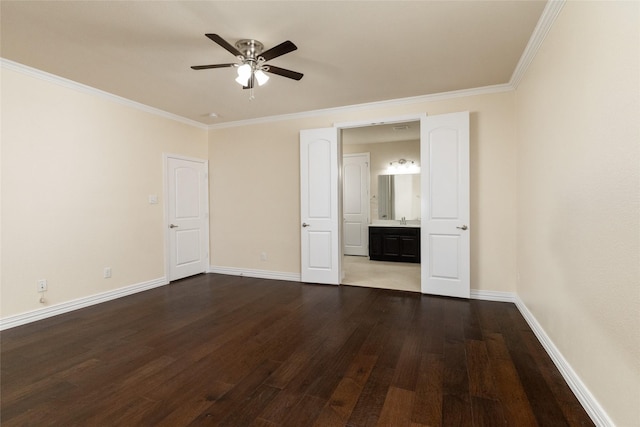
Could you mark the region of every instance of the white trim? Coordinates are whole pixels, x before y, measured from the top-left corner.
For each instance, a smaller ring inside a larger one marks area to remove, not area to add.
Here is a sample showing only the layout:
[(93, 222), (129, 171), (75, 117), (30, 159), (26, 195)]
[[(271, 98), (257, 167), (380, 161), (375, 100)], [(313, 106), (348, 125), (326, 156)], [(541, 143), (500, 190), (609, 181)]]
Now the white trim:
[(184, 117), (137, 102), (64, 78), (0, 57), (0, 64), (3, 68), (36, 78), (87, 94), (93, 95), (110, 101), (168, 119), (199, 128), (205, 130), (209, 129), (207, 125)]
[(81, 298), (23, 313), (16, 315), (10, 316), (0, 319), (0, 330), (4, 330), (51, 317), (91, 306), (112, 300), (166, 285), (168, 283), (164, 276), (156, 279), (144, 282)]
[(516, 295), (515, 300), (515, 304), (542, 345), (579, 401), (594, 423), (598, 426), (606, 427), (615, 425), (606, 412), (579, 377), (565, 358), (538, 322), (535, 317), (529, 310), (521, 299)]
[(560, 351), (549, 337), (533, 315), (516, 293), (496, 291), (479, 290), (471, 289), (471, 299), (514, 303), (555, 365), (574, 394), (594, 423), (598, 426), (607, 427), (615, 425), (606, 412), (572, 368), (568, 361), (565, 359)]
[(215, 266), (211, 265), (208, 272), (226, 275), (243, 276), (257, 278), (301, 282), (301, 277), (300, 273), (281, 272), (265, 270), (249, 269), (231, 267)]
[(509, 84), (512, 88), (516, 89), (524, 76), (529, 66), (537, 53), (559, 13), (563, 7), (566, 0), (549, 0), (546, 5), (543, 11), (528, 43), (511, 77)]
[(404, 115), (390, 117), (386, 117), (373, 120), (369, 119), (365, 120), (352, 121), (346, 122), (337, 122), (332, 126), (340, 129), (355, 128), (390, 124), (408, 122), (415, 121), (419, 121), (424, 118), (427, 117), (427, 113), (418, 113), (414, 114)]
[(506, 302), (515, 303), (517, 297), (515, 293), (509, 292), (484, 290), (470, 289), (470, 298), (473, 299), (489, 301)]
[(396, 99), (346, 106), (315, 110), (310, 111), (249, 119), (209, 125), (209, 130), (219, 129), (269, 123), (280, 121), (318, 117), (324, 115), (331, 115), (354, 112), (362, 110), (366, 110), (396, 106), (402, 106), (434, 101), (445, 100), (455, 98), (479, 95), (512, 91), (514, 88), (509, 84), (500, 84), (491, 86), (439, 93), (435, 94)]

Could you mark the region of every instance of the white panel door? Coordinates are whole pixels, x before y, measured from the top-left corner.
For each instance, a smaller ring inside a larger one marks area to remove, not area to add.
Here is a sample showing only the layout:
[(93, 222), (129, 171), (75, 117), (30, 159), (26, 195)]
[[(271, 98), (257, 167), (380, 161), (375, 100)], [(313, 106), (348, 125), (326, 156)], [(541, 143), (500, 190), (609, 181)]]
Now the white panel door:
[(166, 157), (167, 186), (167, 208), (169, 252), (168, 260), (169, 264), (169, 281), (176, 280), (193, 275), (206, 272), (208, 264), (208, 232), (207, 161), (195, 161), (172, 157)]
[(470, 275), (469, 148), (469, 112), (462, 112), (425, 117), (421, 120), (422, 206), (421, 246), (422, 254), (421, 283), (422, 293), (465, 298), (470, 298)]
[(339, 284), (340, 271), (339, 258), (340, 251), (339, 224), (339, 197), (338, 176), (339, 168), (337, 128), (325, 128), (323, 129), (301, 130), (300, 135), (301, 208), (301, 281), (310, 283)]
[(369, 252), (368, 247), (369, 201), (369, 153), (360, 153), (343, 155), (342, 169), (343, 191), (343, 233), (344, 255), (368, 256)]

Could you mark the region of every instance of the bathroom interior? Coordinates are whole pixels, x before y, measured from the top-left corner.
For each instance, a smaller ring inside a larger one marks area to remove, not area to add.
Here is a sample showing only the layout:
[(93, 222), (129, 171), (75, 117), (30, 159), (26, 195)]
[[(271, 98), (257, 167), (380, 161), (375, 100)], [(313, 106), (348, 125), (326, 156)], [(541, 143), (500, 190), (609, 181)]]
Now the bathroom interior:
[(420, 166), (420, 121), (407, 122), (346, 129), (342, 129), (343, 179), (343, 277), (341, 283), (347, 285), (392, 289), (420, 293), (420, 219), (421, 215)]

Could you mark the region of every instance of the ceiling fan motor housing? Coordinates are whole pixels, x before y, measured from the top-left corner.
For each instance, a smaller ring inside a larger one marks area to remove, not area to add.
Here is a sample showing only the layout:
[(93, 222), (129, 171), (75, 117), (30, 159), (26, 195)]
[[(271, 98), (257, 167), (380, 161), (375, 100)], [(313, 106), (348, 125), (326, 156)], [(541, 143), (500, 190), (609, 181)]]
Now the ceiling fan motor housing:
[(242, 39), (235, 43), (235, 47), (248, 59), (256, 59), (259, 54), (263, 52), (265, 46), (260, 42), (253, 39)]

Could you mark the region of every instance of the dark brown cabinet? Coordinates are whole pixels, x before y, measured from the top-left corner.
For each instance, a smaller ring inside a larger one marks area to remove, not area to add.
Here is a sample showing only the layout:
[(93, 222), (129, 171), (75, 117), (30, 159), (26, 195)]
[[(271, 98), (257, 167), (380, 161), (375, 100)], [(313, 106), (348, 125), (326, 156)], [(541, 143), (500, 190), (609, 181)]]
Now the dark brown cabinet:
[(403, 262), (420, 263), (420, 228), (414, 227), (383, 227), (369, 226), (369, 256), (371, 260)]

